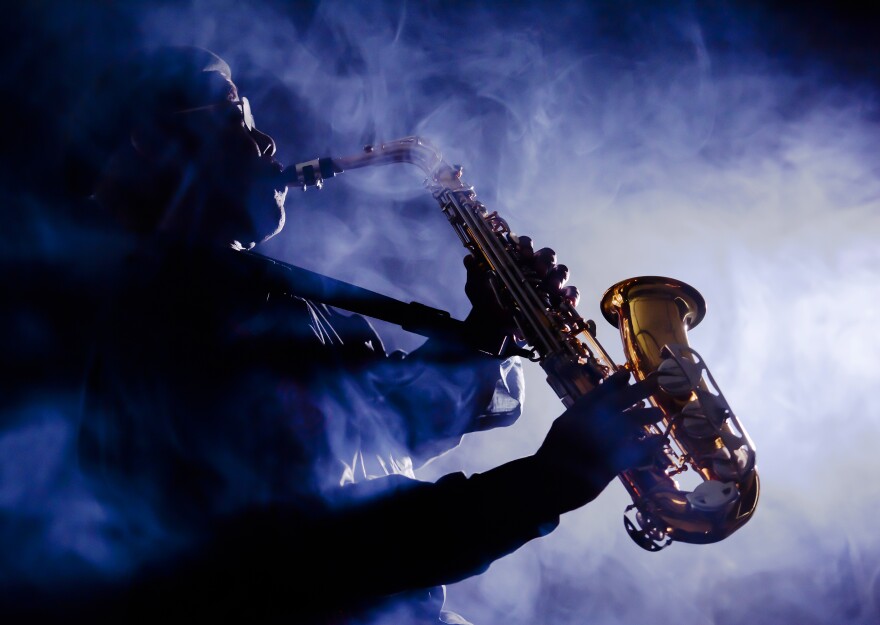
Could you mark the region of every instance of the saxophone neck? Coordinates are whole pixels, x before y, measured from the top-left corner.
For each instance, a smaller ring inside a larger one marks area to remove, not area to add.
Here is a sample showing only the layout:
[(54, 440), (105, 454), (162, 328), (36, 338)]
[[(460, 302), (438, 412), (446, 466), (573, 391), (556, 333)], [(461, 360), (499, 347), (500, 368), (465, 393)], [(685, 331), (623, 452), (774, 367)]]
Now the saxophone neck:
[(380, 165), (403, 163), (410, 163), (420, 168), (430, 179), (446, 165), (438, 148), (426, 139), (418, 136), (410, 136), (404, 138), (373, 145), (367, 145), (361, 153), (340, 157), (324, 157), (296, 164), (281, 171), (281, 184), (286, 187), (297, 186), (304, 190), (311, 186), (322, 188), (324, 180), (348, 170)]

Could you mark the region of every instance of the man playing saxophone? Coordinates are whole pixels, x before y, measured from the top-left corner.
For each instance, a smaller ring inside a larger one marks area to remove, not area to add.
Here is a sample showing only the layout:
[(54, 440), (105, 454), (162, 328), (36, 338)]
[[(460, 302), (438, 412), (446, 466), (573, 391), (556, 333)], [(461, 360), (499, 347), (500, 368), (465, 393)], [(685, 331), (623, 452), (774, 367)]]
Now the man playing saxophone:
[[(431, 340), (409, 355), (388, 355), (368, 321), (296, 295), (271, 291), (241, 255), (285, 228), (305, 227), (285, 217), (285, 189), (279, 187), (274, 141), (255, 126), (248, 101), (237, 90), (227, 64), (205, 49), (163, 49), (134, 58), (103, 84), (115, 110), (96, 127), (77, 121), (75, 146), (87, 146), (72, 160), (71, 177), (128, 243), (111, 281), (104, 285), (95, 355), (87, 378), (80, 446), (81, 464), (102, 504), (111, 512), (101, 540), (125, 565), (84, 575), (76, 598), (52, 590), (22, 595), (21, 613), (54, 616), (82, 613), (95, 621), (154, 622), (172, 610), (193, 622), (363, 623), (393, 613), (395, 622), (465, 622), (443, 609), (444, 585), (481, 573), (494, 561), (556, 528), (560, 515), (591, 502), (620, 471), (643, 464), (657, 452), (658, 442), (644, 438), (643, 426), (661, 418), (656, 409), (639, 407), (626, 372), (616, 373), (558, 417), (534, 454), (478, 474), (451, 473), (433, 483), (414, 480), (413, 469), (457, 444), (464, 433), (511, 423), (520, 415), (522, 392), (517, 359), (492, 359), (461, 342)], [(474, 308), (467, 320), (468, 334), (496, 341), (511, 331), (510, 320), (491, 294), (481, 267), (470, 261), (467, 292)]]

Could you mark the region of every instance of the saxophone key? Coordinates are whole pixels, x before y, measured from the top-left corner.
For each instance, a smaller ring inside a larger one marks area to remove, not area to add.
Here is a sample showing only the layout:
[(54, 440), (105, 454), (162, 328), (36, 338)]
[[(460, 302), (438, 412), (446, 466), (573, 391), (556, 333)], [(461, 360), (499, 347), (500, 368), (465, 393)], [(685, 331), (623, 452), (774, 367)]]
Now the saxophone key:
[(534, 253), (534, 269), (538, 276), (543, 279), (556, 264), (557, 260), (556, 253), (552, 248), (544, 247)]

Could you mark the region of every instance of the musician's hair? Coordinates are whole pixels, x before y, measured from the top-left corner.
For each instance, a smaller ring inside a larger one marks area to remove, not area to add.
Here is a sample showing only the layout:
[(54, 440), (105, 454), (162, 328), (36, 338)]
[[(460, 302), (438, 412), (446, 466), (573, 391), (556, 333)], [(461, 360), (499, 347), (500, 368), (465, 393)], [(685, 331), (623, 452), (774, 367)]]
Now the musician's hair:
[(157, 49), (140, 50), (122, 60), (113, 63), (102, 72), (94, 84), (84, 86), (81, 97), (69, 113), (66, 124), (64, 173), (68, 191), (81, 198), (90, 195), (110, 156), (123, 144), (130, 141), (133, 128), (164, 113), (218, 102), (235, 96), (229, 65), (211, 51), (196, 47), (162, 47)]

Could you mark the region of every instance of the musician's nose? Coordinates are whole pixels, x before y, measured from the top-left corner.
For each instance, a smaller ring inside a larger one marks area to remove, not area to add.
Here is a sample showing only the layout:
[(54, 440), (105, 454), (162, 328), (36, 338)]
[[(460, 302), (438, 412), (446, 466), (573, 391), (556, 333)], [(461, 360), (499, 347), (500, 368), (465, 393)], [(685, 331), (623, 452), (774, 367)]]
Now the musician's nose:
[(276, 151), (276, 144), (271, 136), (258, 130), (258, 129), (254, 127), (250, 131), (251, 138), (256, 142), (262, 156), (266, 156), (271, 157), (275, 155)]

